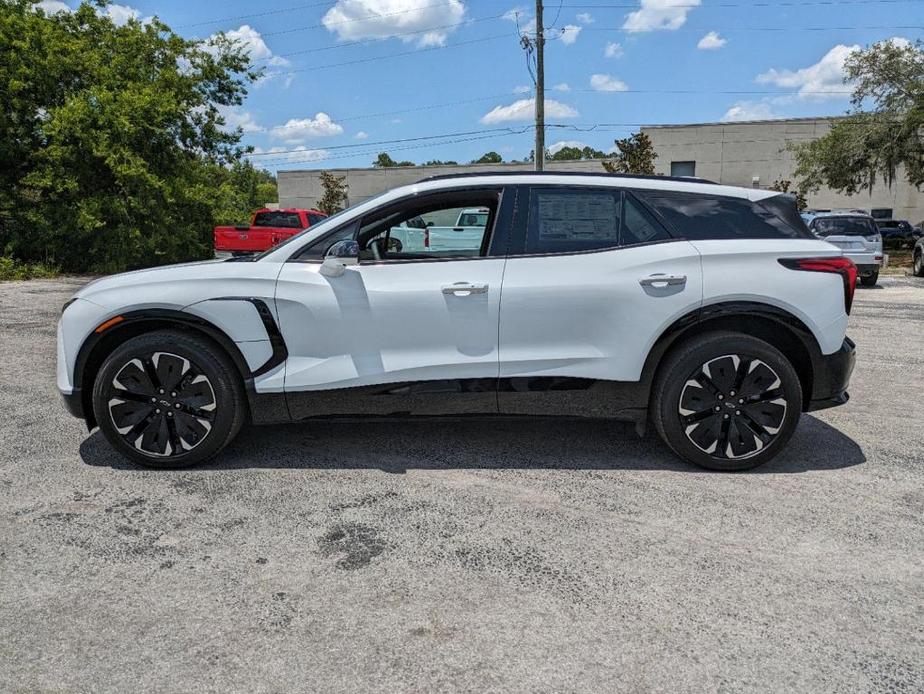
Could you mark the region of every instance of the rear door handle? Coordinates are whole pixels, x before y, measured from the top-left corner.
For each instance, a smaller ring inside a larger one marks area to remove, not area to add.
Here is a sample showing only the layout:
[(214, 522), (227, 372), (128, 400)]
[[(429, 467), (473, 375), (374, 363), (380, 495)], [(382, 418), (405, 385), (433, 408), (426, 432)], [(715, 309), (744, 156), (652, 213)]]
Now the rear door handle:
[(640, 286), (647, 287), (661, 288), (669, 286), (682, 285), (686, 284), (687, 278), (685, 275), (672, 275), (656, 274), (639, 280)]
[(476, 294), (483, 294), (488, 292), (488, 284), (476, 284), (461, 282), (450, 285), (444, 285), (441, 292), (446, 295), (465, 296)]

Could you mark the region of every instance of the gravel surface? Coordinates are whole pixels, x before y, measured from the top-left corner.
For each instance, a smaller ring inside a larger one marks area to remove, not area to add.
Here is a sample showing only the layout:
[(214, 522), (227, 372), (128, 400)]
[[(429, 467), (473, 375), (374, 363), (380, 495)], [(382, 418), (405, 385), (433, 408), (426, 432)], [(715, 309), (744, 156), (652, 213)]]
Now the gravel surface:
[(859, 346), (849, 405), (805, 416), (786, 453), (763, 468), (746, 474), (705, 473), (680, 462), (652, 435), (639, 441), (629, 425), (595, 421), (471, 420), (315, 424), (245, 430), (217, 464), (207, 468), (165, 473), (134, 468), (65, 412), (54, 385), (55, 324), (61, 305), (83, 279), (0, 283), (0, 691), (478, 691), (923, 691), (924, 682), (924, 280), (886, 277), (876, 289), (859, 289), (849, 332)]

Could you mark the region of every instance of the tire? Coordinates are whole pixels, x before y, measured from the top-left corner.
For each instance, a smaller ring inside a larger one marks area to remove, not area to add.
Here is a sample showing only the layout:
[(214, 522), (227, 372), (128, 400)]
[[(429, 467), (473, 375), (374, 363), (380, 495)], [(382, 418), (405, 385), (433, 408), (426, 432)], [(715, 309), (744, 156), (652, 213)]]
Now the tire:
[(237, 434), (246, 416), (246, 400), (239, 372), (224, 352), (212, 342), (180, 331), (164, 330), (144, 334), (128, 340), (110, 354), (99, 370), (93, 389), (93, 407), (96, 420), (107, 439), (118, 451), (138, 464), (156, 468), (180, 468), (198, 464), (218, 454)]
[(913, 274), (918, 277), (924, 277), (924, 250), (915, 253), (913, 259)]
[(764, 341), (741, 333), (729, 332), (714, 332), (691, 338), (671, 351), (659, 371), (654, 385), (651, 415), (658, 433), (675, 454), (687, 461), (711, 470), (734, 471), (755, 468), (769, 461), (781, 451), (795, 430), (802, 412), (802, 389), (798, 376), (788, 359), (776, 348)]
[(872, 287), (876, 285), (878, 281), (879, 273), (878, 271), (874, 271), (871, 275), (859, 278), (862, 285), (868, 287)]

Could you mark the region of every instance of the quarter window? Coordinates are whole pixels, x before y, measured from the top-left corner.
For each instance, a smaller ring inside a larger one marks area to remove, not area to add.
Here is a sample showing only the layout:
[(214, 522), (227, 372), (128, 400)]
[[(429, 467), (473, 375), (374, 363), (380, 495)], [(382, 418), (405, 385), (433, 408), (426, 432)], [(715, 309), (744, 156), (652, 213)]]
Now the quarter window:
[(643, 199), (651, 205), (682, 237), (692, 240), (758, 238), (799, 238), (804, 236), (804, 229), (795, 229), (767, 208), (746, 199), (690, 194), (648, 191), (642, 194)]

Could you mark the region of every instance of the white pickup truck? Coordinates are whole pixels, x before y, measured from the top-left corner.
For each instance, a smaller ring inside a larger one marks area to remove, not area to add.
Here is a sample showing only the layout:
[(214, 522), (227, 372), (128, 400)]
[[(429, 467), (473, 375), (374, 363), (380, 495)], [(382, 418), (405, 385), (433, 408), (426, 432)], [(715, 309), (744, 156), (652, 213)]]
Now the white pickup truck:
[(479, 254), (490, 212), (488, 208), (463, 208), (459, 210), (454, 226), (436, 226), (437, 219), (426, 219), (427, 214), (410, 219), (389, 230), (389, 247), (393, 250), (407, 253), (420, 252), (459, 251), (471, 250), (473, 254)]

